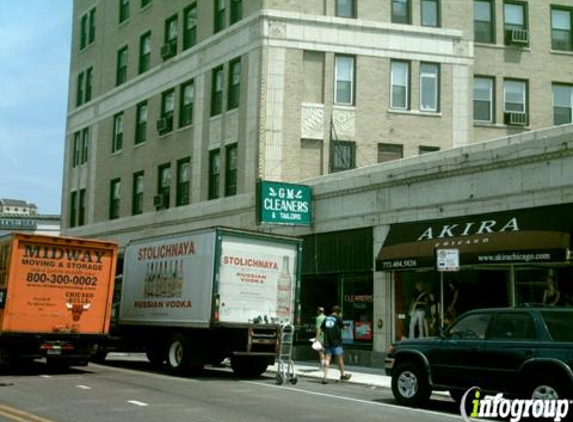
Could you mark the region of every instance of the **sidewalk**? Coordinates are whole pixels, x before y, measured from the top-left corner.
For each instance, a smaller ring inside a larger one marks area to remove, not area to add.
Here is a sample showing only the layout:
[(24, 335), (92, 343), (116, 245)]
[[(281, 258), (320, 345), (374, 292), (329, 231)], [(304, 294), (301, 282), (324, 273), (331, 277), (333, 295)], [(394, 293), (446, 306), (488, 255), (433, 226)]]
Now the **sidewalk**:
[[(345, 365), (345, 372), (352, 375), (351, 379), (343, 382), (366, 385), (376, 387), (391, 388), (391, 381), (390, 377), (386, 376), (384, 369), (373, 368), (349, 365)], [(319, 362), (298, 361), (294, 363), (296, 375), (299, 377), (305, 377), (322, 379), (323, 375)], [(330, 366), (328, 380), (334, 382), (339, 380), (340, 372), (337, 365), (335, 364)], [(278, 366), (277, 362), (273, 365), (268, 367), (268, 371), (276, 373)]]

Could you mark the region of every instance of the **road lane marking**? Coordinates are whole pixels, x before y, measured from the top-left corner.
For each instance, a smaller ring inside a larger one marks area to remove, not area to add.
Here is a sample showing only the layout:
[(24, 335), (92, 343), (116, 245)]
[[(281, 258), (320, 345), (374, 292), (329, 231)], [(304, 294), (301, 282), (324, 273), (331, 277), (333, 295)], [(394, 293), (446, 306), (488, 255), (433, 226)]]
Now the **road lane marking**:
[(281, 386), (263, 383), (264, 382), (248, 381), (240, 381), (245, 383), (272, 388), (284, 390), (288, 390), (300, 393), (317, 396), (332, 398), (339, 400), (344, 400), (352, 402), (372, 405), (391, 408), (417, 413), (432, 414), (452, 418), (458, 420), (460, 419), (460, 415), (444, 413), (431, 410), (407, 407), (388, 403), (383, 403), (349, 397), (326, 393), (317, 392), (304, 390), (286, 386)]
[(76, 385), (77, 388), (85, 390), (92, 390), (92, 388), (88, 386), (84, 385)]
[(56, 422), (52, 420), (45, 418), (14, 408), (4, 405), (0, 405), (0, 415), (4, 416), (9, 419), (20, 422)]
[(149, 406), (149, 404), (142, 402), (134, 400), (128, 400), (127, 402), (131, 404), (133, 404), (141, 407), (145, 407)]

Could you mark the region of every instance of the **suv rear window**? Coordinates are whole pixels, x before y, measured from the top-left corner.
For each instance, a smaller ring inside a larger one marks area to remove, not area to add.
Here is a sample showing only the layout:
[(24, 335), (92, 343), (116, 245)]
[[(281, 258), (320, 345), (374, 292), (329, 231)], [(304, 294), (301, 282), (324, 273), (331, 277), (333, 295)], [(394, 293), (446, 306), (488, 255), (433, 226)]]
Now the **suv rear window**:
[(557, 342), (573, 342), (573, 331), (571, 327), (573, 326), (573, 313), (571, 310), (563, 311), (541, 311), (541, 316), (542, 314), (548, 330), (553, 340)]

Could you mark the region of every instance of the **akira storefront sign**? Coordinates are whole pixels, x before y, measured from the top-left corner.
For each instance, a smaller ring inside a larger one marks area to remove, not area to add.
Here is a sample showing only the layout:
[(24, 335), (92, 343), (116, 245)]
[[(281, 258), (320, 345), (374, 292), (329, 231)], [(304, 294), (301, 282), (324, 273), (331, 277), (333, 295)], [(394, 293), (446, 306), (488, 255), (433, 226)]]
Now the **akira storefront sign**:
[(259, 181), (258, 189), (257, 212), (257, 218), (260, 223), (264, 223), (294, 225), (308, 225), (312, 224), (311, 203), (312, 192), (309, 186), (267, 181)]
[(573, 230), (573, 203), (467, 216), (391, 225), (389, 233), (377, 257), (376, 267), (378, 271), (399, 270), (435, 266), (435, 253), (437, 249), (455, 248), (460, 252), (460, 265), (548, 262), (557, 262), (564, 261), (570, 244), (570, 235)]

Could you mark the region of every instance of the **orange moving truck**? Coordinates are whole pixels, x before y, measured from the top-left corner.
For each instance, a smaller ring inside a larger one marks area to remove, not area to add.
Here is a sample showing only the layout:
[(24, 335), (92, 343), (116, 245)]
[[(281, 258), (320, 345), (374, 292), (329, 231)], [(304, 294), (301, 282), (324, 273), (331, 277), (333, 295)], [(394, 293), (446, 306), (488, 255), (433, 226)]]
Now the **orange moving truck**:
[(23, 362), (46, 356), (48, 364), (75, 365), (86, 365), (96, 343), (108, 333), (111, 314), (111, 305), (117, 255), (116, 243), (76, 238), (18, 233), (13, 233), (0, 237), (0, 363), (19, 361)]

